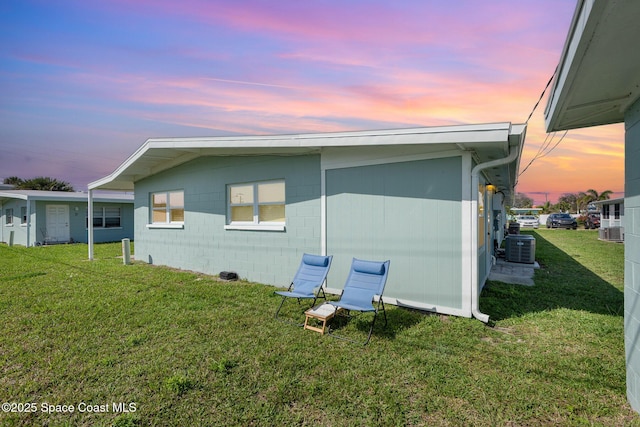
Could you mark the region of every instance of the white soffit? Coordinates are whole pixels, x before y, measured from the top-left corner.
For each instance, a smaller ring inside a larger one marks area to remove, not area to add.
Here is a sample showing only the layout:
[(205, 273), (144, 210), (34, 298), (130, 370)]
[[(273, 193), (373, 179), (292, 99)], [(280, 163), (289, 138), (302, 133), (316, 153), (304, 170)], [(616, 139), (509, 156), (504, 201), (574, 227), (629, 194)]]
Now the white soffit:
[(516, 125), (506, 122), (501, 123), (368, 131), (289, 135), (185, 138), (153, 138), (148, 140), (110, 175), (89, 184), (88, 189), (134, 191), (134, 182), (202, 156), (261, 155), (296, 155), (319, 153), (323, 148), (339, 147), (399, 146), (437, 144), (443, 145), (450, 144), (464, 150), (474, 151), (482, 162), (493, 158), (506, 157), (514, 140), (512, 135), (517, 134), (516, 149), (521, 150), (524, 139), (524, 125)]
[(640, 0), (579, 0), (574, 15), (545, 112), (547, 132), (622, 122), (626, 109), (640, 97), (640, 48), (638, 44), (640, 37)]

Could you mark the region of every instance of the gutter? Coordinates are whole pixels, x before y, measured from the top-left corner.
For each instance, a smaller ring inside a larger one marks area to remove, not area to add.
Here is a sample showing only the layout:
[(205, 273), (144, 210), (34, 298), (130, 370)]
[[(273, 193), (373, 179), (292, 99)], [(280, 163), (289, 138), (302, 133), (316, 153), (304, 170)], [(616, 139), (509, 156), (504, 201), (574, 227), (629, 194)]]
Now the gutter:
[(471, 278), (471, 311), (473, 317), (485, 323), (489, 323), (489, 315), (479, 311), (478, 267), (478, 209), (477, 191), (479, 183), (479, 175), (481, 171), (485, 169), (510, 163), (518, 158), (519, 150), (509, 145), (509, 154), (507, 157), (476, 165), (471, 172), (471, 249), (471, 269), (472, 273)]

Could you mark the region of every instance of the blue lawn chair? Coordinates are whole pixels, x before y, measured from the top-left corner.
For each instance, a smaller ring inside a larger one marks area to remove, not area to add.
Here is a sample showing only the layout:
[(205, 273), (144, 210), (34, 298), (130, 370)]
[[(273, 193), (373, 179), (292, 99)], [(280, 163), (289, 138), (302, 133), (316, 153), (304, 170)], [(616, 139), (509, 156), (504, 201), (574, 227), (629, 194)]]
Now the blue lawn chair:
[[(367, 338), (363, 345), (366, 345), (370, 340), (378, 312), (382, 310), (385, 320), (385, 327), (387, 324), (387, 319), (382, 296), (387, 279), (390, 261), (378, 262), (361, 260), (353, 258), (352, 265), (339, 301), (329, 301), (328, 303), (336, 307), (336, 310), (340, 309), (351, 311), (370, 312), (374, 312), (373, 318)], [(354, 341), (334, 334), (333, 335), (330, 328), (329, 332), (333, 337)], [(375, 295), (379, 298), (375, 307), (373, 303)]]
[(277, 318), (282, 307), (287, 298), (296, 298), (299, 303), (301, 299), (313, 299), (312, 308), (316, 301), (320, 296), (326, 300), (326, 296), (322, 287), (331, 265), (332, 256), (321, 256), (308, 254), (304, 253), (300, 265), (287, 291), (277, 291), (275, 292), (283, 297), (274, 317)]

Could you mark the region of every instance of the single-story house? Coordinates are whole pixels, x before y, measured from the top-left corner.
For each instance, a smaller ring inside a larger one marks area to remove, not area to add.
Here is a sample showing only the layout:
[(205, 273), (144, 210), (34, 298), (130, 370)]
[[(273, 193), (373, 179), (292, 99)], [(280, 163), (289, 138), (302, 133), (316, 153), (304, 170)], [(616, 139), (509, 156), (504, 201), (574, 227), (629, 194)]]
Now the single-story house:
[[(88, 243), (88, 193), (32, 190), (1, 190), (0, 195), (0, 242), (31, 246), (45, 244), (77, 242)], [(105, 242), (118, 241), (124, 238), (133, 238), (133, 195), (127, 194), (94, 195), (93, 215), (91, 224), (95, 230), (96, 242)]]
[(640, 50), (637, 45), (640, 38), (640, 1), (634, 0), (605, 1), (601, 0), (579, 0), (572, 21), (545, 112), (546, 127), (549, 132), (615, 123), (625, 123), (625, 212), (623, 223), (625, 234), (624, 322), (627, 371), (627, 396), (631, 405), (636, 411), (640, 411)]
[(338, 293), (345, 282), (352, 258), (392, 261), (383, 301), (431, 311), (488, 320), (478, 309), (479, 294), (489, 273), (496, 243), (501, 240), (506, 218), (503, 201), (512, 194), (527, 126), (506, 123), (296, 135), (149, 139), (113, 173), (88, 185), (90, 197), (93, 190), (135, 191), (135, 222), (136, 260), (213, 274), (230, 270), (249, 280), (285, 287), (294, 275), (304, 252), (333, 255), (332, 267), (327, 279), (327, 291)]
[(624, 242), (624, 229), (623, 225), (624, 219), (624, 198), (618, 198), (593, 202), (593, 203), (600, 215), (601, 220), (599, 232), (599, 238), (602, 240)]

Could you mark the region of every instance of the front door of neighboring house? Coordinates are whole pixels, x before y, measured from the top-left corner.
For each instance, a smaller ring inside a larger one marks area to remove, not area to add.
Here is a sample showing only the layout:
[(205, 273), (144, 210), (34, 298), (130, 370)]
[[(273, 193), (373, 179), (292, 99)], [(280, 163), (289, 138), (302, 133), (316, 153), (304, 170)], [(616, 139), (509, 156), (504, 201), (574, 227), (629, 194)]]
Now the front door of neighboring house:
[(69, 219), (69, 205), (47, 205), (46, 214), (46, 230), (44, 234), (45, 242), (67, 242), (70, 240)]

